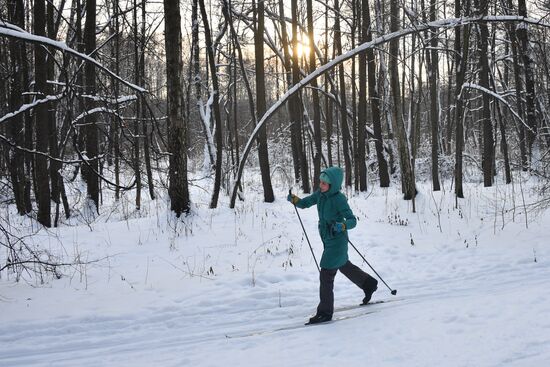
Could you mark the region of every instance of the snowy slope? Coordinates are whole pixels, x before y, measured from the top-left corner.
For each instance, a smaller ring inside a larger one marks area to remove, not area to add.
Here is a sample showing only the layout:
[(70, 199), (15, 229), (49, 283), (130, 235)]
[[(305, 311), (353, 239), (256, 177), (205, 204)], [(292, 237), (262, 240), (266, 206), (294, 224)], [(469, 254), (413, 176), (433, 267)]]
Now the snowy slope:
[[(149, 203), (140, 215), (115, 207), (88, 225), (74, 223), (48, 232), (42, 231), (31, 238), (35, 244), (57, 250), (61, 245), (68, 258), (76, 253), (89, 260), (102, 259), (86, 266), (65, 269), (65, 277), (40, 284), (35, 279), (15, 283), (3, 273), (0, 282), (0, 366), (364, 366), (547, 366), (550, 361), (550, 252), (548, 244), (549, 212), (524, 212), (520, 188), (503, 186), (487, 189), (472, 184), (466, 187), (466, 196), (455, 210), (452, 192), (431, 193), (429, 185), (421, 186), (414, 214), (410, 202), (402, 201), (397, 188), (373, 189), (367, 194), (347, 193), (352, 208), (359, 219), (357, 228), (350, 232), (350, 238), (390, 286), (399, 290), (393, 297), (381, 282), (372, 300), (393, 299), (397, 301), (337, 312), (335, 316), (350, 318), (325, 325), (278, 331), (273, 330), (305, 323), (317, 306), (317, 271), (292, 206), (285, 201), (285, 190), (280, 190), (276, 204), (264, 204), (253, 191), (232, 212), (223, 201), (219, 209), (207, 210), (209, 195), (198, 188), (193, 194), (195, 213), (183, 223), (171, 217), (162, 201)], [(335, 307), (353, 306), (361, 302), (362, 292), (340, 274), (335, 283)], [(299, 211), (319, 259), (321, 248), (316, 230), (316, 209)], [(537, 190), (523, 190), (526, 203), (538, 200)], [(350, 259), (372, 274), (354, 250), (350, 248)], [(255, 331), (260, 335), (238, 337)]]

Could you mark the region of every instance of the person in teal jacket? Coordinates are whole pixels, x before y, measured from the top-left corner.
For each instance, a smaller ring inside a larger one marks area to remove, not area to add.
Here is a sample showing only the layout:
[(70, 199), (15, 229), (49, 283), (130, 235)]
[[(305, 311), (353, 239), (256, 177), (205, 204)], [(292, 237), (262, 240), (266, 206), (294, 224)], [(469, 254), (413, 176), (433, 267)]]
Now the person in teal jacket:
[(300, 198), (290, 193), (286, 199), (297, 207), (302, 209), (317, 205), (319, 218), (318, 229), (324, 248), (320, 264), (320, 286), (319, 290), (320, 302), (317, 308), (317, 314), (308, 320), (310, 324), (331, 321), (334, 309), (334, 296), (333, 291), (334, 279), (338, 270), (364, 291), (363, 304), (367, 304), (377, 288), (378, 281), (350, 262), (348, 256), (348, 236), (347, 232), (355, 227), (357, 222), (344, 194), (340, 191), (344, 175), (341, 167), (330, 167), (320, 173), (319, 190), (306, 197)]

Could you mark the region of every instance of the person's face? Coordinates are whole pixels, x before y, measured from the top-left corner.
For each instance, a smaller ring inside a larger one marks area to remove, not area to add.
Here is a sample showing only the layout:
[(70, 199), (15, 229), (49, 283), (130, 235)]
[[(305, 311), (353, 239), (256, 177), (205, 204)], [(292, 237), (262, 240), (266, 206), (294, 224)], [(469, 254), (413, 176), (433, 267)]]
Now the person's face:
[(321, 192), (323, 193), (328, 191), (330, 187), (330, 185), (324, 181), (321, 180), (319, 185), (320, 189)]

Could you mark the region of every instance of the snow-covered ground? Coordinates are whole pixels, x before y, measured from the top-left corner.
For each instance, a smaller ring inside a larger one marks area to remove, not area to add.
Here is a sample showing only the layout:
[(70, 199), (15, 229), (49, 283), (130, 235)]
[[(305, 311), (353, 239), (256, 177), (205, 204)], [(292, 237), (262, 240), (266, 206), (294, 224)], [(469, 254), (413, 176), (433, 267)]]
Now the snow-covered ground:
[[(444, 191), (432, 194), (429, 184), (420, 185), (414, 214), (410, 202), (402, 201), (398, 188), (372, 188), (368, 194), (347, 193), (351, 207), (359, 219), (357, 228), (350, 232), (350, 238), (390, 286), (399, 292), (393, 297), (381, 281), (373, 299), (394, 301), (335, 312), (342, 320), (319, 326), (275, 330), (304, 324), (317, 306), (318, 272), (293, 208), (285, 199), (287, 191), (280, 187), (275, 204), (262, 204), (261, 195), (248, 188), (246, 201), (238, 203), (235, 211), (228, 209), (226, 197), (215, 211), (208, 209), (209, 195), (197, 186), (193, 187), (194, 214), (182, 221), (171, 217), (163, 200), (146, 203), (138, 216), (124, 204), (102, 209), (102, 215), (89, 224), (70, 222), (58, 229), (44, 230), (26, 240), (72, 259), (78, 253), (81, 260), (96, 261), (87, 265), (65, 268), (63, 278), (40, 283), (35, 277), (17, 282), (4, 271), (0, 280), (0, 366), (433, 366), (549, 366), (550, 360), (550, 280), (549, 211), (525, 211), (522, 204), (541, 199), (534, 186), (498, 186), (486, 189), (476, 184), (467, 185), (458, 210), (448, 182)], [(340, 274), (335, 282), (335, 307), (357, 306), (363, 293)], [(314, 208), (299, 211), (319, 260), (322, 248), (316, 230), (317, 212)], [(368, 266), (351, 247), (350, 260), (372, 274)], [(20, 229), (31, 224), (12, 215), (11, 224), (21, 221)]]

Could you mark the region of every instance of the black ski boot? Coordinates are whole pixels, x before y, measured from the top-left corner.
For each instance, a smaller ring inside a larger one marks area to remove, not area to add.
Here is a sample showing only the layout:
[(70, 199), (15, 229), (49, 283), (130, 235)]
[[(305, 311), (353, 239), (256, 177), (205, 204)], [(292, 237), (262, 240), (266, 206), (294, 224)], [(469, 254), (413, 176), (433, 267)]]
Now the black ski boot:
[(371, 277), (370, 278), (366, 280), (363, 286), (363, 288), (365, 295), (361, 304), (361, 305), (365, 305), (368, 304), (372, 297), (372, 294), (377, 290), (377, 286), (378, 282), (377, 280)]
[(317, 313), (317, 314), (309, 319), (309, 322), (306, 323), (306, 325), (316, 324), (331, 321), (332, 319), (332, 315), (325, 314), (321, 313)]

